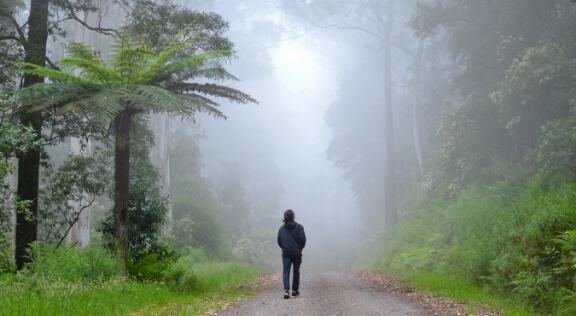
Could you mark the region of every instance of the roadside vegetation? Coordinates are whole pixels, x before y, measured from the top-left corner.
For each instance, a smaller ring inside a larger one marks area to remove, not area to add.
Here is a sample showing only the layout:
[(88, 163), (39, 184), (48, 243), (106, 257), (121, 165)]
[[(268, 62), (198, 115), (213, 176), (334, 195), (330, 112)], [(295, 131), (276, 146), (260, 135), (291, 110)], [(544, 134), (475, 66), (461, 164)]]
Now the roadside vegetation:
[[(33, 249), (34, 261), (29, 267), (14, 274), (3, 274), (0, 278), (0, 306), (0, 315), (120, 315), (124, 314), (145, 315), (197, 315), (207, 311), (216, 309), (240, 296), (254, 294), (249, 289), (239, 290), (237, 286), (253, 282), (256, 277), (262, 273), (261, 269), (242, 264), (217, 262), (205, 256), (201, 250), (185, 253), (169, 267), (157, 272), (155, 279), (142, 279), (142, 274), (127, 277), (123, 276), (120, 264), (116, 257), (106, 250), (99, 247), (93, 247), (80, 251), (67, 246), (55, 250), (47, 246), (35, 245)], [(147, 269), (151, 271), (152, 261)]]
[(471, 185), (452, 199), (441, 199), (433, 195), (420, 198), (412, 210), (380, 248), (372, 264), (372, 268), (407, 275), (416, 287), (455, 299), (481, 304), (488, 304), (498, 309), (511, 310), (504, 315), (525, 315), (519, 310), (525, 310), (535, 314), (552, 315), (570, 315), (576, 313), (576, 293), (574, 292), (576, 269), (576, 184), (552, 179), (539, 174), (530, 177), (524, 176), (512, 177), (489, 186), (477, 184)]

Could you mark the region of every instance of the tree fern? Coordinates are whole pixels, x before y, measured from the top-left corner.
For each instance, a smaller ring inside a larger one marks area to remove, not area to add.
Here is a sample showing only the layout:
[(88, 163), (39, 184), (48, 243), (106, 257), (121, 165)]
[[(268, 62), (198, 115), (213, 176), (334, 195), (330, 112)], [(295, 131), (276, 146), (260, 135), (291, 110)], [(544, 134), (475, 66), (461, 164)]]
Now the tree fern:
[(111, 60), (107, 66), (96, 52), (90, 52), (86, 45), (72, 42), (68, 46), (68, 57), (62, 59), (59, 63), (65, 70), (79, 72), (77, 76), (70, 73), (26, 64), (25, 72), (51, 79), (53, 83), (38, 84), (21, 91), (22, 107), (26, 109), (38, 110), (59, 106), (61, 114), (70, 111), (89, 113), (91, 120), (107, 122), (114, 127), (115, 137), (115, 178), (114, 211), (117, 228), (116, 237), (123, 264), (126, 264), (128, 245), (127, 239), (130, 149), (130, 132), (135, 115), (151, 112), (166, 112), (174, 116), (180, 116), (184, 119), (194, 120), (194, 115), (199, 112), (206, 112), (216, 117), (225, 118), (212, 97), (224, 98), (239, 103), (257, 102), (251, 96), (236, 89), (216, 84), (204, 84), (183, 82), (195, 78), (218, 79), (236, 79), (222, 67), (221, 61), (233, 56), (233, 52), (226, 50), (215, 50), (189, 56), (183, 55), (192, 44), (196, 37), (185, 37), (183, 30), (171, 42), (157, 53), (144, 45), (142, 40), (123, 34), (118, 37), (112, 48)]

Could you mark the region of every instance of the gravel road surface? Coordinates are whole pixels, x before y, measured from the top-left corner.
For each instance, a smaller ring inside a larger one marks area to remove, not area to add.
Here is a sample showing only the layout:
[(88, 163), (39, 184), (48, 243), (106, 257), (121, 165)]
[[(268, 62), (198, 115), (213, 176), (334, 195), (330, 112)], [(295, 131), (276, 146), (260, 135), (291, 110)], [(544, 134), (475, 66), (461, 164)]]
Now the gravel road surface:
[(387, 293), (379, 290), (373, 284), (360, 280), (349, 273), (341, 272), (302, 272), (300, 291), (300, 296), (283, 299), (283, 287), (281, 278), (275, 281), (273, 285), (267, 288), (259, 295), (246, 301), (238, 302), (217, 313), (219, 315), (265, 316), (286, 315), (329, 316), (336, 315), (352, 316), (387, 315), (401, 316), (408, 315), (431, 315), (421, 307), (407, 301), (400, 295)]

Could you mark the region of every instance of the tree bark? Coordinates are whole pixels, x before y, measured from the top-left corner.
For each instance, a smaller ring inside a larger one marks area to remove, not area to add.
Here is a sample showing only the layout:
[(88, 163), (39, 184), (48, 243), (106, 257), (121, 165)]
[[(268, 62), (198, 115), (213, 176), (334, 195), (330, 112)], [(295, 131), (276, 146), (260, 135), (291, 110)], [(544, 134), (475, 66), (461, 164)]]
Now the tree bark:
[[(34, 148), (19, 156), (18, 165), (18, 172), (17, 195), (20, 200), (26, 200), (31, 201), (29, 208), (30, 214), (26, 214), (24, 210), (18, 208), (16, 216), (15, 241), (16, 245), (15, 252), (15, 260), (18, 268), (21, 269), (30, 259), (27, 253), (27, 249), (31, 243), (37, 240), (38, 191), (39, 181), (40, 149)], [(48, 33), (48, 16), (49, 0), (31, 0), (30, 13), (28, 20), (28, 39), (24, 46), (25, 52), (25, 61), (42, 66), (45, 66), (47, 41)], [(42, 113), (38, 112), (32, 113), (22, 113), (21, 118), (22, 124), (29, 125), (33, 128), (37, 135), (38, 140), (41, 135), (41, 129), (43, 120)], [(39, 77), (28, 74), (24, 76), (24, 87), (43, 82), (44, 78)]]
[(115, 144), (115, 169), (114, 178), (115, 182), (114, 197), (114, 218), (115, 238), (117, 250), (119, 254), (124, 273), (126, 273), (127, 257), (129, 247), (128, 232), (129, 216), (128, 212), (129, 190), (130, 149), (130, 132), (132, 115), (129, 110), (125, 110), (118, 115), (115, 120), (116, 135)]

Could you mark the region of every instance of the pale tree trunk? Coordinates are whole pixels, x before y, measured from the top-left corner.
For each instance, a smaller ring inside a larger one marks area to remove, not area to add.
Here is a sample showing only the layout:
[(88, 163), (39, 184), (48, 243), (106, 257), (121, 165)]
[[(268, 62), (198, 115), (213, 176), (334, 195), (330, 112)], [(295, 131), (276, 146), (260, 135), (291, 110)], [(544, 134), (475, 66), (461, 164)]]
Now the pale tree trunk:
[[(17, 183), (17, 170), (16, 168), (18, 159), (12, 158), (10, 162), (11, 164), (11, 170), (4, 179), (4, 183), (9, 187), (9, 196), (5, 196), (6, 200), (2, 201), (5, 203), (9, 201), (13, 201), (16, 197)], [(11, 210), (11, 216), (10, 223), (7, 224), (13, 229), (10, 229), (7, 240), (7, 244), (12, 246), (10, 255), (14, 257), (15, 236), (16, 218), (16, 214), (15, 210)], [(1, 226), (6, 223), (0, 223)]]
[[(69, 243), (75, 246), (82, 248), (88, 246), (90, 239), (90, 207), (83, 208), (80, 202), (72, 201), (68, 201), (69, 206), (72, 213), (71, 218), (77, 217), (77, 221), (73, 223), (67, 237)], [(69, 149), (71, 153), (81, 155), (86, 155), (88, 156), (92, 154), (89, 143), (87, 148), (83, 150), (81, 148), (79, 139), (75, 138), (71, 138), (69, 144)], [(86, 201), (92, 200), (92, 195), (85, 192), (83, 194)]]
[(413, 127), (413, 135), (415, 151), (420, 174), (422, 174), (423, 170), (423, 154), (422, 143), (420, 135), (421, 131), (420, 130), (420, 126), (419, 103), (419, 96), (417, 95), (417, 91), (414, 92), (412, 105)]
[[(87, 206), (79, 215), (77, 220), (73, 225), (67, 237), (68, 238), (68, 242), (79, 247), (85, 247), (89, 244), (90, 236), (90, 212), (91, 208)], [(74, 30), (74, 41), (86, 43), (91, 47), (97, 50), (100, 50), (99, 33), (88, 30), (79, 22), (76, 20)], [(88, 139), (88, 143), (85, 149), (81, 149), (80, 139), (72, 136), (69, 141), (69, 150), (71, 153), (89, 156), (92, 155), (91, 143)], [(81, 12), (77, 14), (87, 25), (96, 25), (97, 21), (97, 18), (101, 12), (101, 1), (95, 1), (94, 4), (99, 8), (97, 12)], [(68, 202), (72, 210), (80, 211), (83, 206), (79, 204), (71, 201)], [(85, 192), (86, 200), (92, 200), (92, 196)]]
[(250, 210), (249, 219), (253, 219), (247, 221), (249, 226), (249, 229), (250, 233), (254, 234), (256, 230), (255, 223), (254, 219), (256, 215), (256, 202), (255, 177), (253, 168), (249, 168), (247, 175), (247, 187), (249, 191), (248, 194), (249, 194), (250, 202)]
[[(412, 110), (413, 122), (413, 130), (412, 128), (415, 150), (420, 173), (422, 176), (423, 170), (423, 146), (421, 138), (421, 133), (420, 126), (421, 124), (419, 112), (420, 104), (420, 86), (417, 81), (414, 83), (413, 94)], [(415, 74), (418, 74), (421, 69), (423, 52), (424, 48), (424, 41), (420, 39), (418, 49), (414, 63)]]
[(385, 231), (387, 233), (394, 227), (398, 220), (396, 198), (394, 143), (393, 97), (392, 72), (392, 43), (391, 45), (394, 11), (394, 0), (388, 0), (386, 19), (384, 26), (384, 34), (385, 38), (384, 49), (384, 81), (385, 103), (385, 124), (386, 142), (385, 157), (386, 161), (385, 170)]
[(130, 134), (132, 114), (129, 111), (125, 110), (116, 117), (114, 122), (116, 130), (115, 135), (115, 166), (114, 179), (115, 183), (114, 192), (114, 224), (116, 248), (120, 256), (121, 263), (123, 267), (124, 273), (126, 273), (127, 257), (129, 249), (129, 233), (128, 229), (129, 219), (129, 179), (130, 157)]
[(167, 218), (167, 224), (165, 227), (166, 233), (170, 230), (172, 219), (171, 189), (170, 166), (169, 152), (170, 148), (170, 132), (171, 134), (170, 118), (167, 113), (162, 113), (160, 116), (160, 130), (158, 142), (160, 177), (161, 195), (169, 198)]

